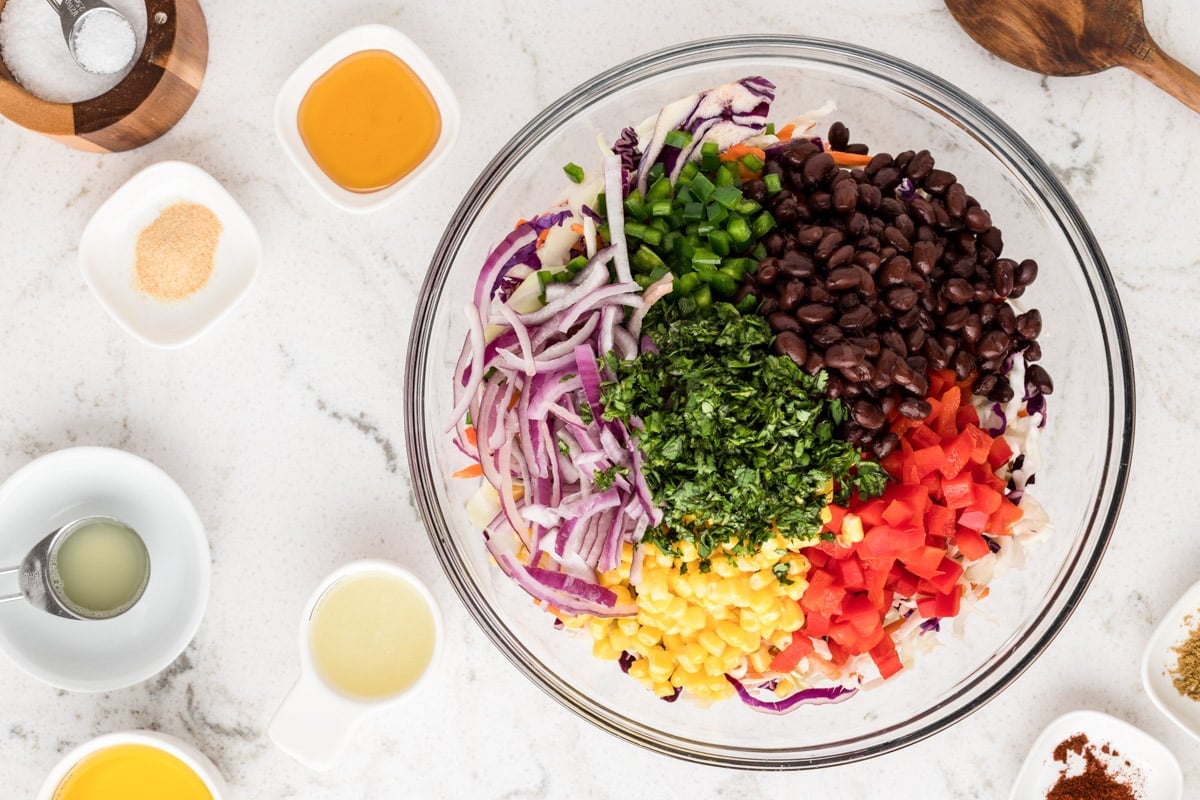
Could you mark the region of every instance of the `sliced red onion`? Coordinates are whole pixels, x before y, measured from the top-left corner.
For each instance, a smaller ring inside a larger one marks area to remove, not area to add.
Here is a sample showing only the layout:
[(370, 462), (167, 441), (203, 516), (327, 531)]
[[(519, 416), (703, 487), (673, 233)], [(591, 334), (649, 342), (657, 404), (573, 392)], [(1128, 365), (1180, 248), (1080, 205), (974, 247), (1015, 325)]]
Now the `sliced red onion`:
[[(466, 382), (451, 413), (450, 421), (446, 431), (452, 430), (465, 415), (483, 380), (484, 344), (484, 335), (482, 322), (475, 306), (464, 306), (464, 313), (467, 319), (471, 352), (470, 378)], [(462, 383), (460, 378), (455, 385)]]
[(575, 347), (575, 356), (579, 369), (579, 374), (588, 403), (592, 405), (594, 411), (598, 409), (600, 401), (600, 390), (601, 378), (597, 362), (591, 348), (584, 345)]
[(733, 685), (741, 700), (747, 705), (760, 712), (772, 714), (784, 714), (801, 705), (829, 704), (842, 702), (857, 693), (858, 689), (844, 686), (813, 688), (796, 692), (784, 699), (768, 701), (757, 698), (738, 680), (727, 674), (726, 679)]
[[(574, 284), (554, 284), (548, 287), (547, 304), (537, 311), (521, 315), (522, 322), (530, 326), (543, 323), (588, 295), (606, 285), (609, 279), (607, 261), (614, 257), (616, 247), (607, 247), (598, 252), (583, 269)], [(550, 299), (549, 290), (556, 287), (567, 289), (561, 298)]]
[(611, 155), (604, 158), (604, 172), (606, 195), (606, 203), (610, 242), (615, 251), (613, 257), (617, 280), (623, 283), (632, 282), (632, 278), (624, 229), (624, 196), (620, 160), (617, 156)]
[(511, 327), (515, 334), (519, 345), (524, 372), (528, 376), (533, 376), (536, 370), (533, 359), (531, 342), (528, 330), (518, 317), (515, 311), (506, 303), (500, 303), (499, 308), (500, 314)]
[(628, 330), (631, 336), (636, 340), (640, 334), (642, 322), (649, 309), (659, 300), (673, 291), (674, 276), (670, 273), (667, 274), (649, 286), (642, 295), (642, 305), (632, 313), (628, 325)]

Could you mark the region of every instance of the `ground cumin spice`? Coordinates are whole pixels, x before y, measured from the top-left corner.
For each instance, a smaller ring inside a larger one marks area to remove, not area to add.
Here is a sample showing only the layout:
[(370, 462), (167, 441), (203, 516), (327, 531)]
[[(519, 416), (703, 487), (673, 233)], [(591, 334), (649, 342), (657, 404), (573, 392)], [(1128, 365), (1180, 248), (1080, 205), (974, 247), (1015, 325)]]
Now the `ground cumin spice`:
[[(1046, 800), (1138, 800), (1138, 795), (1131, 786), (1110, 773), (1100, 760), (1085, 734), (1078, 733), (1060, 743), (1053, 752), (1054, 759), (1064, 765), (1055, 784), (1046, 795)], [(1067, 766), (1068, 756), (1072, 754), (1083, 756), (1085, 767), (1082, 773), (1069, 775)], [(1101, 752), (1107, 755), (1120, 756), (1105, 744)]]
[(165, 208), (154, 222), (139, 233), (136, 246), (135, 276), (137, 288), (157, 299), (166, 301), (181, 300), (201, 289), (207, 284), (214, 268), (214, 257), (223, 227), (217, 216), (207, 207), (197, 203), (179, 202)]
[[(1177, 654), (1177, 663), (1170, 673), (1174, 686), (1179, 694), (1193, 700), (1200, 701), (1200, 625), (1194, 625), (1190, 630), (1187, 639), (1181, 644), (1171, 649)], [(1189, 614), (1184, 621), (1186, 625), (1193, 625), (1193, 617)]]

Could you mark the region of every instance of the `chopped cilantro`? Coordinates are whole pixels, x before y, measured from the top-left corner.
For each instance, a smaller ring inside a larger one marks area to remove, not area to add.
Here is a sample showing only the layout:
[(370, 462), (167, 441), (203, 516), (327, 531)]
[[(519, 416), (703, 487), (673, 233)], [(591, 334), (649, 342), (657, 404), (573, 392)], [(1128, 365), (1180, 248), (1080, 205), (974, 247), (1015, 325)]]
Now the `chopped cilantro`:
[(606, 469), (595, 471), (593, 477), (593, 485), (596, 490), (600, 491), (604, 491), (612, 487), (618, 475), (628, 475), (628, 468), (621, 465), (614, 464)]
[(693, 541), (702, 564), (726, 542), (733, 553), (754, 553), (778, 532), (791, 541), (816, 541), (822, 526), (820, 514), (827, 501), (823, 491), (832, 480), (842, 501), (855, 489), (863, 496), (879, 495), (888, 478), (877, 463), (862, 460), (853, 445), (834, 436), (835, 427), (847, 413), (842, 401), (825, 398), (826, 374), (807, 375), (789, 359), (772, 353), (773, 332), (760, 316), (740, 314), (731, 304), (717, 303), (685, 318), (674, 304), (658, 303), (648, 315), (643, 329), (659, 350), (644, 352), (631, 363), (610, 355), (608, 364), (618, 379), (602, 386), (604, 419), (641, 420), (641, 427), (633, 425), (644, 460), (643, 470), (653, 496), (664, 512), (664, 524), (646, 535), (649, 542), (677, 556), (679, 540)]

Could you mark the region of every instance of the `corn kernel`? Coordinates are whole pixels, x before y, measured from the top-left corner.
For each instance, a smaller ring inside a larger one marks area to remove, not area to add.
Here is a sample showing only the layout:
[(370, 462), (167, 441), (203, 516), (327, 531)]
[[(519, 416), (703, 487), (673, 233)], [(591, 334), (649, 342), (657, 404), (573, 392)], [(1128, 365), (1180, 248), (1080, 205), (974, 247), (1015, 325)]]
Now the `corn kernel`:
[(838, 544), (847, 547), (863, 540), (864, 536), (864, 532), (861, 518), (857, 514), (847, 513), (844, 517), (842, 522), (841, 529), (836, 538)]
[(615, 623), (616, 627), (627, 636), (631, 636), (637, 632), (639, 625), (636, 617), (624, 617), (616, 619)]
[(629, 667), (628, 674), (633, 677), (640, 680), (647, 680), (649, 677), (649, 663), (647, 659), (643, 658), (639, 658), (632, 662)]
[(726, 643), (713, 630), (707, 629), (700, 632), (698, 636), (698, 643), (709, 653), (714, 656), (721, 656), (726, 648)]
[(750, 609), (742, 609), (739, 615), (738, 622), (739, 626), (743, 631), (747, 631), (753, 633), (758, 633), (761, 627), (760, 622), (756, 614)]
[(600, 639), (593, 642), (593, 654), (596, 658), (604, 660), (617, 660), (621, 654), (621, 650), (616, 649), (608, 639)]
[(707, 621), (707, 616), (702, 608), (693, 605), (688, 607), (679, 621), (681, 626), (685, 631), (694, 632), (699, 630), (705, 626)]
[(611, 623), (608, 619), (593, 618), (588, 625), (589, 632), (593, 639), (599, 640), (607, 638), (609, 628)]
[(748, 606), (757, 614), (763, 614), (773, 606), (776, 602), (776, 595), (774, 589), (760, 589), (759, 591), (748, 591)]
[(649, 674), (652, 679), (660, 681), (667, 681), (674, 668), (673, 658), (664, 650), (656, 648), (650, 650), (648, 654), (649, 666)]
[(769, 570), (760, 570), (749, 577), (749, 587), (753, 590), (757, 591), (771, 586), (778, 583), (778, 578)]
[(749, 656), (749, 662), (752, 668), (759, 673), (763, 673), (768, 670), (773, 657), (766, 648), (761, 648)]

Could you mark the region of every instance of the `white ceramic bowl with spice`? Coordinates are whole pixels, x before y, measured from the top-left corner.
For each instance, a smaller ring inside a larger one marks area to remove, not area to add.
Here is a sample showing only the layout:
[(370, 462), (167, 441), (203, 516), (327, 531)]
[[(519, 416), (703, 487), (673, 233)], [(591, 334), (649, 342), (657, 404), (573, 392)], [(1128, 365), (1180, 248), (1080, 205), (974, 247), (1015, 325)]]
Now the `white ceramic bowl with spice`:
[[(95, 213), (80, 238), (79, 257), (83, 277), (101, 304), (128, 333), (149, 345), (166, 348), (181, 347), (194, 341), (234, 307), (250, 288), (262, 259), (261, 243), (253, 223), (233, 197), (204, 170), (185, 162), (169, 161), (149, 166), (117, 190)], [(170, 271), (180, 251), (213, 246), (211, 272), (202, 287), (178, 299), (163, 299), (142, 289), (137, 270), (138, 237), (172, 206), (179, 203), (197, 204), (210, 210), (220, 224), (219, 236), (208, 226), (190, 226), (186, 237), (173, 237), (173, 245), (147, 248), (149, 273)]]
[[(370, 213), (381, 209), (393, 201), (424, 174), (434, 168), (446, 155), (458, 136), (460, 125), (460, 109), (451, 87), (434, 63), (412, 40), (397, 30), (386, 25), (370, 24), (351, 29), (329, 41), (301, 64), (285, 82), (278, 95), (275, 110), (275, 128), (284, 150), (312, 186), (333, 205), (353, 213)], [(440, 131), (432, 148), (414, 168), (394, 183), (375, 191), (355, 192), (342, 187), (326, 174), (311, 155), (301, 135), (298, 117), (303, 100), (314, 83), (340, 62), (357, 53), (375, 50), (390, 53), (406, 64), (429, 92), (440, 116)]]
[(1200, 739), (1200, 700), (1194, 699), (1176, 689), (1175, 680), (1177, 675), (1183, 680), (1194, 685), (1200, 684), (1200, 581), (1188, 589), (1167, 613), (1151, 637), (1142, 659), (1142, 679), (1145, 690), (1156, 707), (1191, 735)]
[(1106, 714), (1089, 710), (1069, 712), (1051, 722), (1033, 744), (1010, 793), (1009, 800), (1044, 800), (1062, 776), (1076, 775), (1083, 771), (1084, 751), (1088, 751), (1114, 780), (1128, 786), (1139, 800), (1180, 800), (1183, 796), (1183, 778), (1179, 762), (1164, 745), (1131, 724)]

